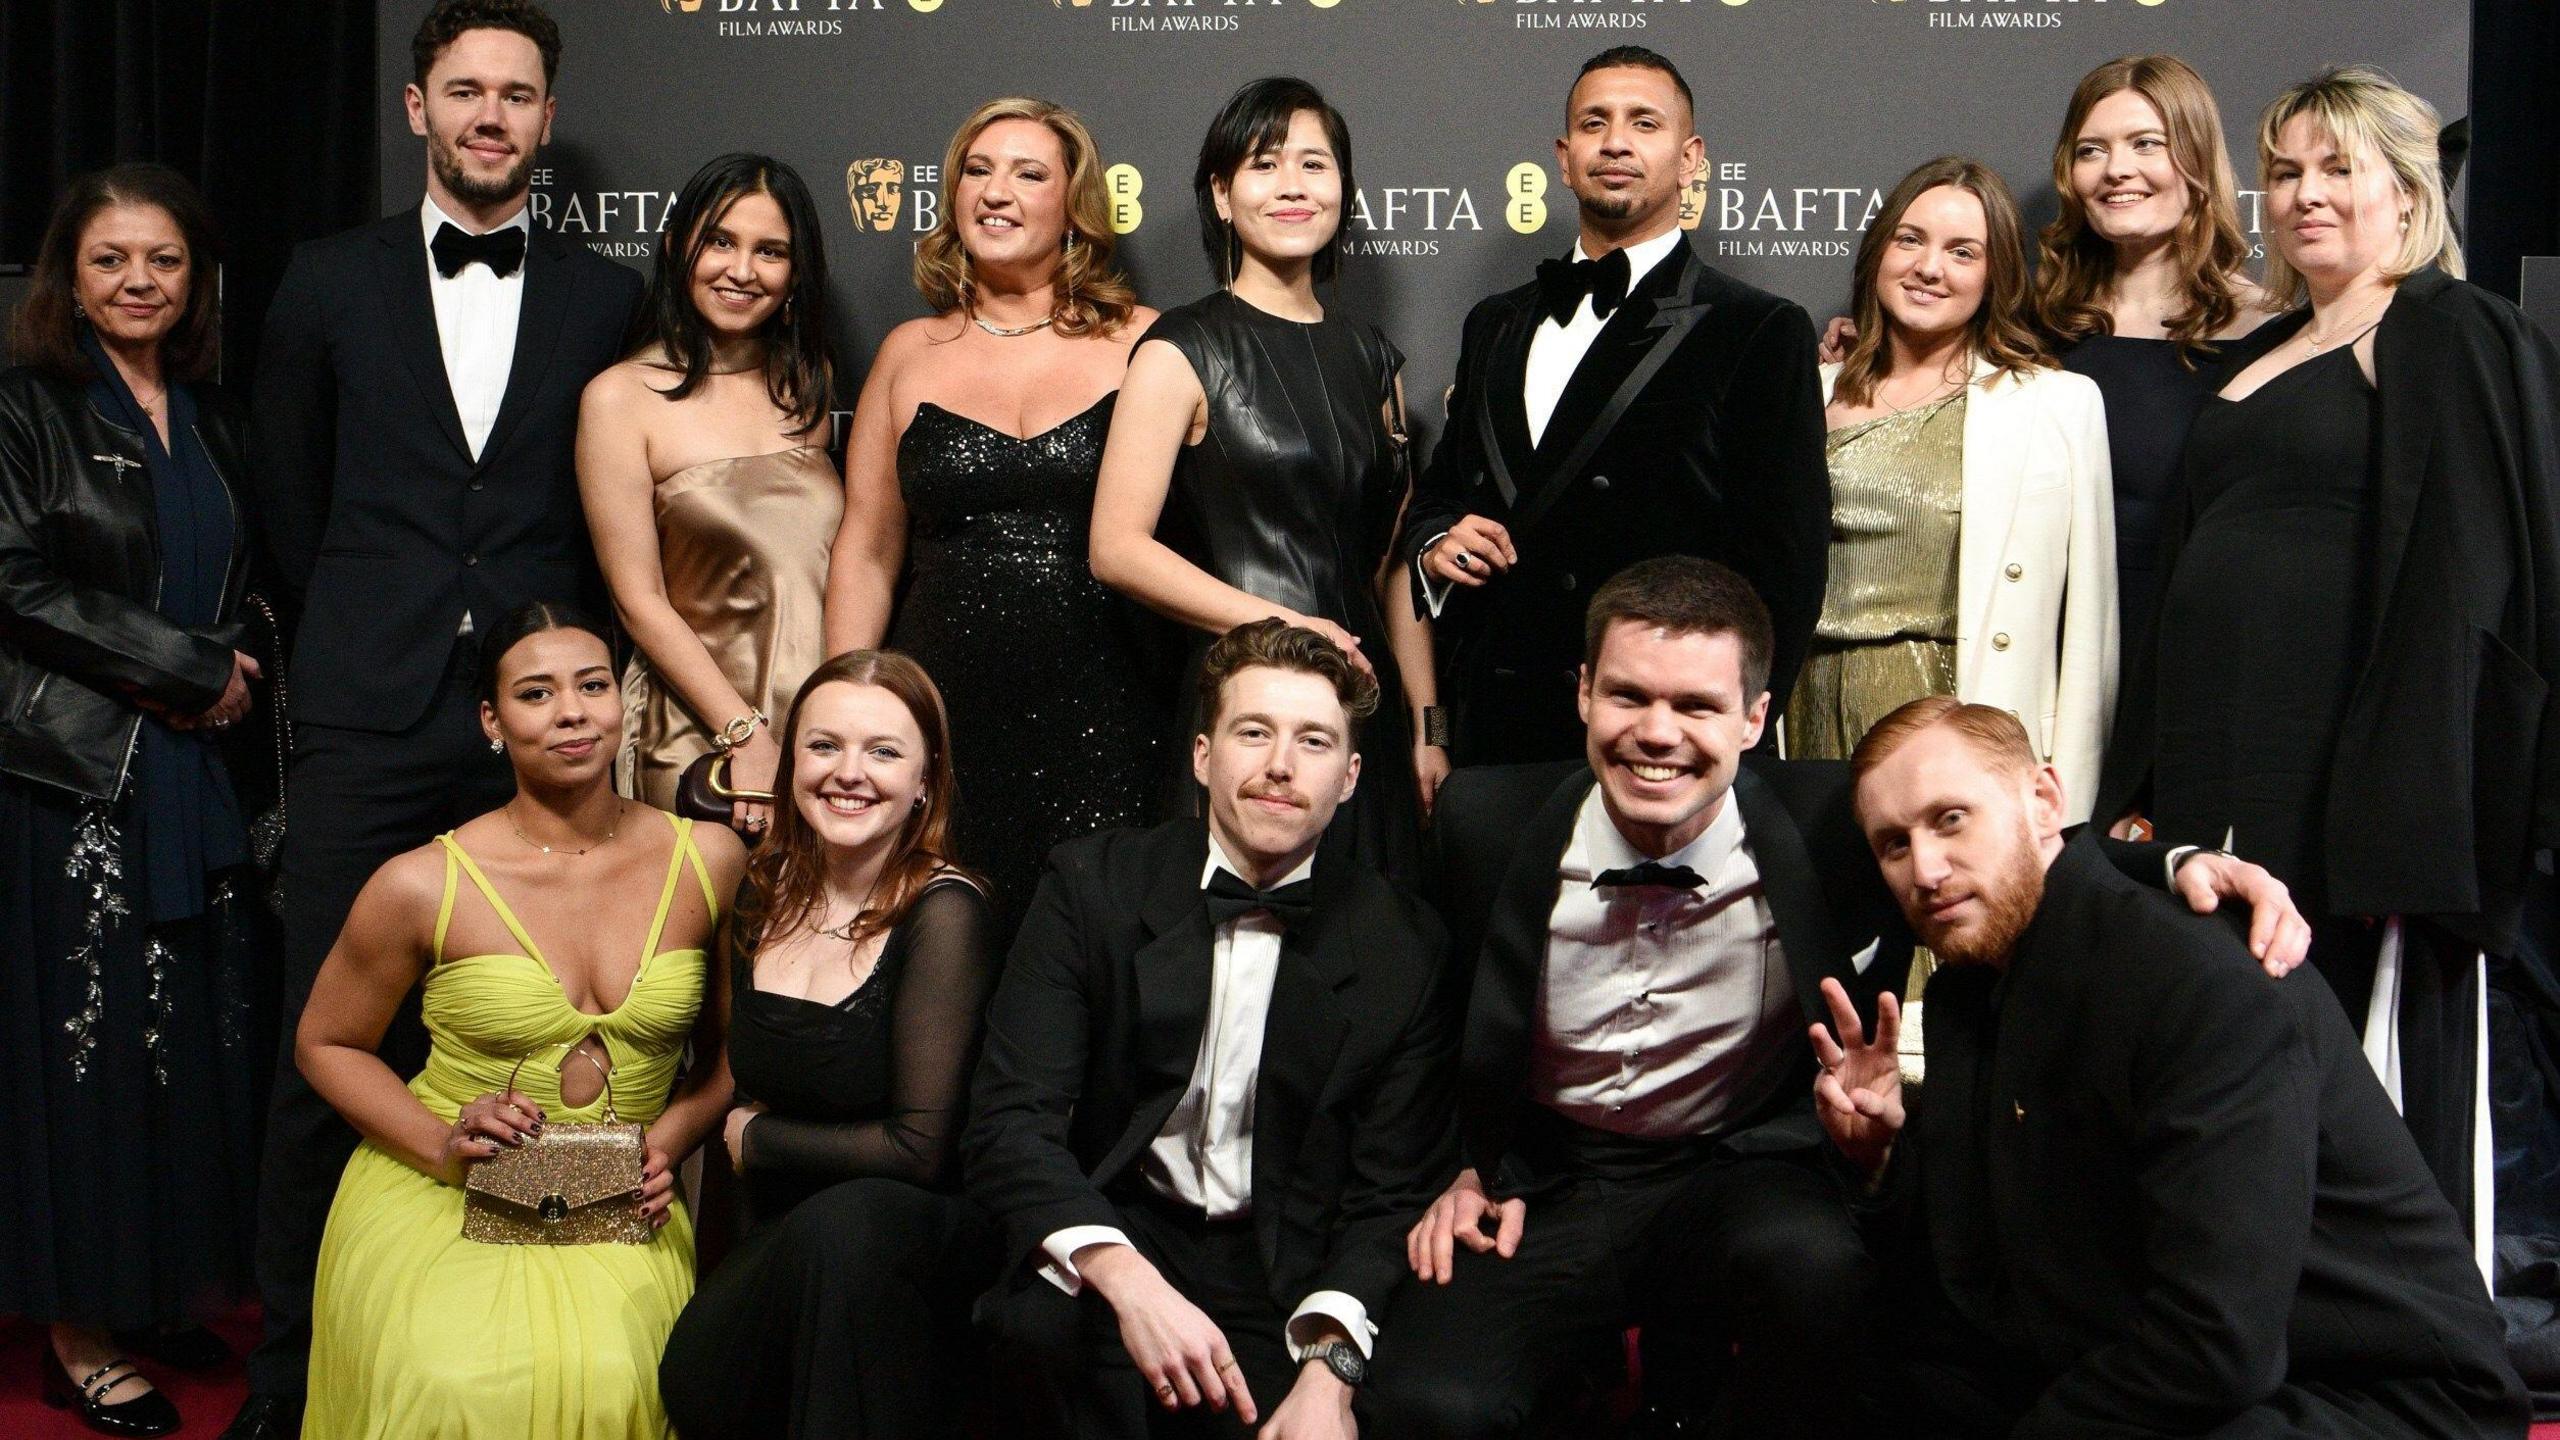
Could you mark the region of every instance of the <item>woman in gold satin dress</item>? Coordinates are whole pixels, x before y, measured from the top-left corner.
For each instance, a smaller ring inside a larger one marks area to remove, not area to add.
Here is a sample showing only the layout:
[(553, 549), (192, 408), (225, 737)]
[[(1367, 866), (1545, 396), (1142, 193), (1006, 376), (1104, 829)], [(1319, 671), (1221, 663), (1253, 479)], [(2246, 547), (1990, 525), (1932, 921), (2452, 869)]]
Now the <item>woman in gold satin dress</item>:
[[(714, 1131), (732, 1094), (724, 1052), (726, 985), (714, 930), (745, 869), (738, 838), (621, 798), (611, 786), (622, 708), (605, 643), (591, 624), (550, 606), (529, 605), (485, 633), (482, 726), (511, 761), (519, 788), (508, 804), (387, 863), (368, 882), (317, 978), (297, 1034), (296, 1060), (313, 1086), (365, 1136), (340, 1180), (318, 1257), (306, 1436), (311, 1440), (417, 1440), (502, 1435), (558, 1440), (656, 1440), (669, 1432), (655, 1382), (660, 1352), (693, 1287), (692, 1229), (676, 1199), (674, 1169)], [(602, 1119), (608, 1098), (616, 1118), (645, 1127), (640, 1207), (655, 1229), (648, 1243), (500, 1245), (462, 1236), (468, 1169), (558, 1122)], [(414, 988), (432, 1044), (425, 1068), (407, 1084), (374, 1053), (387, 1023)], [(680, 1088), (675, 1073), (688, 1042), (695, 1055)]]
[[(844, 501), (828, 452), (832, 368), (825, 337), (826, 274), (816, 207), (797, 172), (771, 157), (732, 153), (713, 160), (691, 177), (671, 210), (630, 355), (591, 381), (582, 398), (577, 466), (586, 515), (607, 584), (636, 650), (625, 677), (624, 793), (669, 808), (682, 771), (724, 736), (733, 741), (730, 779), (741, 788), (769, 791), (780, 755), (769, 725), (824, 656), (823, 613), (828, 555)], [(770, 805), (740, 803), (732, 822), (752, 834), (770, 822)]]

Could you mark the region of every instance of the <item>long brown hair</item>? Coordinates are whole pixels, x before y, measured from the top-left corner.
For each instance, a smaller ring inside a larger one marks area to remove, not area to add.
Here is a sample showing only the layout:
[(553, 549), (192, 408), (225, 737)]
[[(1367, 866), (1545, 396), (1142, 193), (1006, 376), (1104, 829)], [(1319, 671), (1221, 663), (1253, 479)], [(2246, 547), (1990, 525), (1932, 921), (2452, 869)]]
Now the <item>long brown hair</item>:
[(1066, 162), (1067, 235), (1055, 280), (1052, 327), (1058, 334), (1111, 336), (1127, 321), (1136, 303), (1135, 291), (1114, 261), (1115, 238), (1098, 146), (1077, 114), (1049, 101), (1028, 97), (1001, 97), (978, 106), (952, 136), (943, 168), (937, 223), (915, 249), (912, 274), (917, 291), (936, 314), (961, 309), (971, 304), (977, 282), (959, 233), (961, 222), (952, 200), (969, 147), (988, 127), (1006, 120), (1026, 120), (1044, 125), (1059, 139)]
[(2038, 322), (2058, 342), (2112, 333), (2112, 323), (2102, 303), (2116, 273), (2114, 247), (2091, 228), (2071, 182), (2074, 152), (2081, 128), (2096, 105), (2116, 93), (2132, 91), (2150, 103), (2163, 120), (2170, 159), (2186, 187), (2186, 211), (2170, 244), (2188, 304), (2165, 324), (2189, 368), (2242, 309), (2239, 274), (2250, 250), (2238, 218), (2236, 187), (2217, 104), (2200, 74), (2174, 55), (2136, 55), (2108, 61), (2085, 75), (2072, 96), (2054, 148), (2051, 167), (2060, 210), (2041, 233), (2035, 300)]
[(896, 927), (935, 876), (955, 874), (984, 889), (983, 882), (956, 864), (951, 840), (956, 789), (952, 776), (947, 712), (938, 688), (917, 662), (895, 651), (855, 650), (833, 657), (812, 673), (795, 694), (782, 727), (772, 831), (754, 854), (730, 922), (733, 954), (751, 956), (765, 937), (786, 935), (822, 911), (826, 859), (824, 843), (800, 816), (793, 795), (800, 716), (810, 696), (824, 685), (838, 682), (886, 689), (910, 711), (924, 740), (925, 786), (921, 804), (907, 819), (868, 902), (854, 919), (849, 937), (855, 944)]
[(10, 347), (14, 359), (69, 381), (86, 381), (97, 377), (79, 337), (87, 325), (77, 298), (78, 248), (89, 225), (102, 211), (119, 206), (156, 207), (169, 215), (181, 234), (187, 254), (187, 294), (178, 318), (160, 342), (161, 362), (169, 377), (188, 384), (215, 377), (219, 364), (218, 263), (212, 218), (197, 188), (172, 168), (155, 163), (134, 161), (83, 175), (72, 181), (56, 205), (39, 245), (30, 288), (14, 316)]
[(1853, 405), (1865, 405), (1891, 368), (1887, 326), (1878, 280), (1883, 256), (1908, 209), (1923, 193), (1942, 186), (1963, 189), (1978, 198), (1986, 219), (1986, 279), (1983, 297), (1969, 324), (1968, 354), (2014, 376), (2055, 364), (2027, 320), (2029, 282), (2023, 227), (2013, 195), (1996, 171), (1971, 157), (1952, 155), (1932, 159), (1906, 175), (1892, 190), (1863, 237), (1855, 261), (1851, 310), (1858, 334), (1835, 381), (1834, 397)]

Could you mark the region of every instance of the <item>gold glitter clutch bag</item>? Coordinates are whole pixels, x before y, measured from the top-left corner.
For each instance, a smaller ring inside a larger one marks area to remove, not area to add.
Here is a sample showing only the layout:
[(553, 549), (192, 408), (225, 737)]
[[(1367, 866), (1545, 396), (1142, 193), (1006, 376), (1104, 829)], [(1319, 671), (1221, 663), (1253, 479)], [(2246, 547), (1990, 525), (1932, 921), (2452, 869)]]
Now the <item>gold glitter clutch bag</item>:
[[(556, 1045), (586, 1058), (604, 1078), (604, 1120), (600, 1123), (553, 1123), (521, 1147), (504, 1147), (498, 1155), (473, 1165), (467, 1175), (462, 1235), (468, 1240), (492, 1244), (521, 1245), (645, 1244), (654, 1233), (640, 1207), (645, 1155), (642, 1126), (620, 1122), (613, 1103), (610, 1073), (586, 1051)], [(509, 1076), (507, 1092), (511, 1093), (524, 1061), (521, 1057)]]

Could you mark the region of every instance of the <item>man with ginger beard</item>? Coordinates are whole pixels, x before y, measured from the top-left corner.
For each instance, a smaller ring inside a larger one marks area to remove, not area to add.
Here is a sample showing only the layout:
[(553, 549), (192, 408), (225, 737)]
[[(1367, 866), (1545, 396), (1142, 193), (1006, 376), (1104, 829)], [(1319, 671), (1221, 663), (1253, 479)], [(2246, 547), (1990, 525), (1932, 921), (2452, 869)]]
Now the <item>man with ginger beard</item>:
[[(283, 1055), (277, 1068), (262, 1164), (257, 1269), (266, 1333), (247, 1365), (250, 1395), (225, 1440), (288, 1440), (299, 1431), (315, 1261), (327, 1211), (357, 1136), (302, 1078), (289, 1051), (305, 998), (363, 883), (382, 863), (506, 799), (512, 776), (479, 729), (474, 632), (531, 600), (602, 599), (572, 463), (578, 400), (585, 383), (614, 360), (641, 288), (636, 274), (534, 225), (527, 202), (536, 153), (550, 139), (560, 38), (555, 22), (528, 0), (439, 0), (412, 39), (414, 80), (403, 93), (411, 128), (424, 142), (424, 197), (384, 219), (297, 247), (267, 317), (253, 388), (257, 517), (273, 575), (299, 620), (291, 650), (291, 822), (284, 846)], [(411, 1007), (386, 1034), (382, 1056), (405, 1075), (425, 1062), (425, 1034)]]
[(1847, 988), (1825, 980), (1831, 1027), (1813, 1026), (1818, 1114), (1834, 1145), (1869, 1180), (1879, 1252), (1893, 1265), (1898, 1305), (1865, 1319), (1901, 1341), (1870, 1373), (1876, 1421), (1917, 1440), (1985, 1436), (2522, 1436), (2528, 1412), (2466, 1239), (2338, 1010), (2319, 987), (2270, 982), (2225, 928), (2187, 915), (2116, 873), (2086, 834), (2064, 835), (2062, 783), (2007, 712), (1936, 696), (1907, 705), (1874, 727), (1855, 752), (1856, 810), (1875, 859), (1913, 929), (1941, 962), (1927, 989), (1928, 1079), (1905, 1104), (1889, 997), (1870, 1041)]
[[(1814, 1111), (1803, 1026), (1827, 1016), (1822, 986), (1834, 985), (1870, 1014), (1878, 990), (1907, 971), (1912, 942), (1854, 824), (1847, 766), (1747, 755), (1766, 722), (1772, 642), (1768, 612), (1739, 574), (1710, 560), (1666, 555), (1633, 565), (1596, 590), (1585, 623), (1583, 763), (1457, 771), (1444, 791), (1437, 825), (1441, 908), (1474, 975), (1462, 1051), (1462, 1169), (1407, 1235), (1407, 1263), (1425, 1283), (1404, 1289), (1384, 1327), (1369, 1414), (1397, 1439), (1508, 1436), (1555, 1415), (1569, 1362), (1632, 1324), (1644, 1327), (1646, 1399), (1667, 1421), (1704, 1422), (1697, 1434), (1804, 1436), (1840, 1432), (1852, 1417), (1820, 1398), (1835, 1391), (1843, 1356), (1868, 1352), (1875, 1275)], [(2270, 968), (2290, 969), (2309, 939), (2279, 883), (2228, 856), (2189, 852), (2173, 883), (2199, 909), (2231, 896), (2256, 906), (2254, 942)], [(2152, 884), (2168, 882), (2166, 847), (2109, 844), (2118, 861)]]
[(1378, 703), (1376, 681), (1322, 634), (1270, 618), (1236, 627), (1209, 648), (1202, 664), (1193, 774), (1206, 790), (1205, 818), (1105, 832), (1057, 847), (993, 996), (963, 1149), (968, 1192), (1003, 1226), (1009, 1271), (977, 1312), (1005, 1364), (1060, 1433), (1097, 1440), (1155, 1433), (1258, 1435), (1264, 1440), (1347, 1440), (1388, 1295), (1400, 1284), (1402, 1228), (1453, 1164), (1453, 1016), (1444, 932), (1424, 907), (1357, 862), (1318, 849), (1328, 824), (1360, 780), (1355, 723)]

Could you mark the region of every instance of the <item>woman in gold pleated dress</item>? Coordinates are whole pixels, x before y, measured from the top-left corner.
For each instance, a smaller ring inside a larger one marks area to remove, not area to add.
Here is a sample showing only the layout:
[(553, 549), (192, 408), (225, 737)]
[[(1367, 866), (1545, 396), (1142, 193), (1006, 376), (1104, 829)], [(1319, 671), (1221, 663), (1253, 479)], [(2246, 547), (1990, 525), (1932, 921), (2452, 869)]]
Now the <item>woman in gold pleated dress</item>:
[[(306, 1440), (433, 1440), (502, 1435), (550, 1440), (656, 1440), (669, 1432), (655, 1383), (660, 1352), (693, 1287), (692, 1228), (675, 1196), (674, 1169), (715, 1129), (730, 1099), (717, 919), (745, 869), (737, 838), (622, 798), (611, 787), (622, 708), (606, 645), (591, 622), (534, 604), (484, 631), (483, 727), (514, 767), (518, 788), (508, 804), (387, 863), (367, 884), (317, 978), (297, 1034), (296, 1061), (315, 1089), (363, 1134), (330, 1209), (316, 1276)], [(607, 1117), (644, 1126), (639, 1206), (653, 1229), (647, 1243), (492, 1244), (462, 1235), (469, 1168), (558, 1124)], [(393, 1014), (415, 988), (432, 1045), (424, 1070), (406, 1084), (374, 1051)], [(695, 1056), (678, 1091), (675, 1070), (689, 1042)]]
[[(729, 752), (733, 786), (768, 792), (780, 757), (769, 726), (823, 656), (823, 606), (829, 549), (842, 515), (843, 493), (827, 451), (832, 376), (823, 310), (826, 276), (816, 208), (804, 182), (789, 166), (767, 157), (735, 153), (712, 160), (688, 181), (670, 212), (631, 354), (589, 383), (581, 403), (577, 466), (585, 511), (603, 573), (636, 650), (625, 678), (624, 794), (669, 808), (684, 768), (715, 747)], [(770, 823), (770, 805), (739, 803), (731, 820), (750, 835)]]

